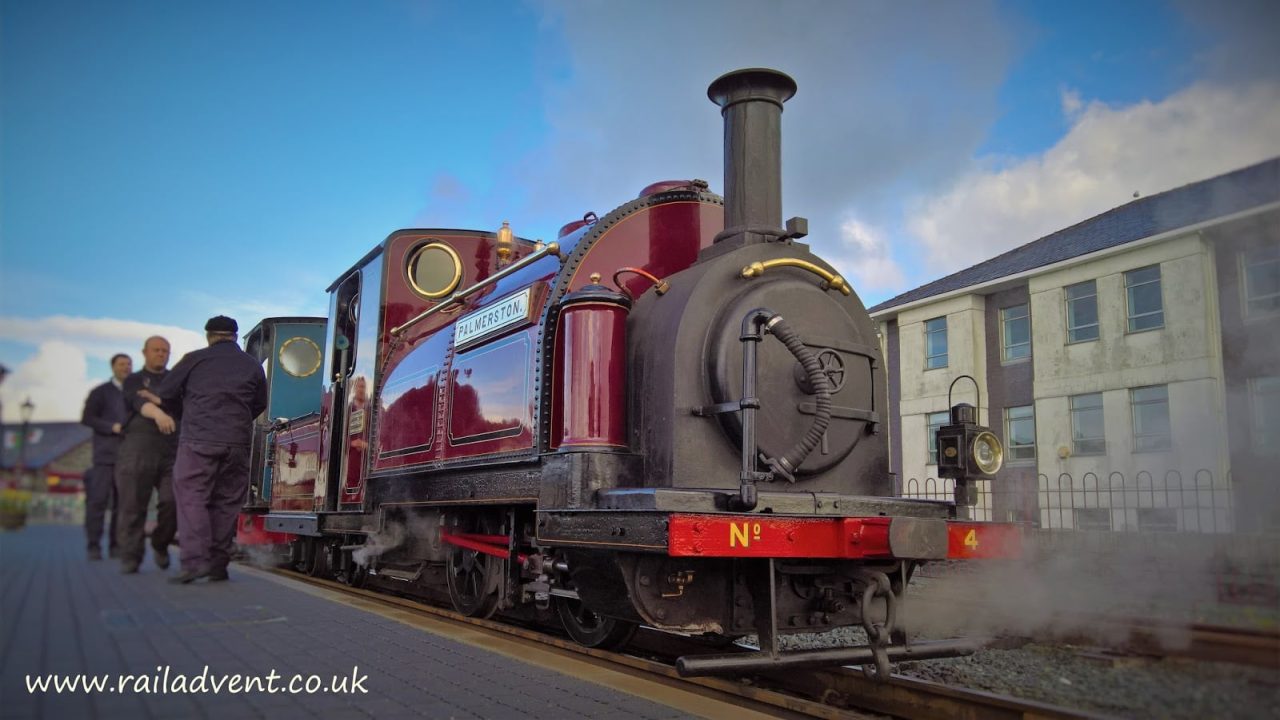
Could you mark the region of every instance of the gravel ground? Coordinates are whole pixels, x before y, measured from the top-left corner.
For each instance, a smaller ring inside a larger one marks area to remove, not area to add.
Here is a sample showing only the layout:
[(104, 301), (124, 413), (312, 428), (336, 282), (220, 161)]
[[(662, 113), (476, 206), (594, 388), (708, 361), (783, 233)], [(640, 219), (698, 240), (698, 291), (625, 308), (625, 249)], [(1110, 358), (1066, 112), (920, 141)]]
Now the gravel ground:
[[(1113, 655), (1100, 649), (1076, 646), (1029, 644), (1015, 650), (988, 649), (967, 657), (902, 663), (895, 666), (895, 673), (954, 686), (997, 693), (1117, 717), (1187, 719), (1243, 719), (1280, 718), (1280, 671), (1235, 664)], [(859, 629), (842, 628), (825, 633), (784, 636), (782, 649), (795, 649), (865, 644), (865, 634)], [(742, 643), (754, 646), (755, 636), (747, 636)]]
[(1280, 672), (1235, 664), (1123, 658), (1098, 660), (1085, 649), (1066, 646), (1029, 645), (1016, 650), (984, 650), (970, 657), (905, 663), (897, 669), (902, 674), (936, 682), (1016, 696), (1062, 706), (1121, 717), (1186, 719), (1219, 718), (1280, 718)]

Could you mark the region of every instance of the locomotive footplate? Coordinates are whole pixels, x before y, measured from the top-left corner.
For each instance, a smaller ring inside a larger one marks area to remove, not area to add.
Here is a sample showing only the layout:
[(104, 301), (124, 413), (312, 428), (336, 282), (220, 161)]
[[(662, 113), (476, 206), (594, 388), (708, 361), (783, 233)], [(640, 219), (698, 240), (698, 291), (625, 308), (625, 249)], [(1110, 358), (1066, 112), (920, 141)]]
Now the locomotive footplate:
[(327, 533), (344, 532), (363, 532), (365, 515), (357, 512), (330, 512), (325, 514), (305, 513), (270, 513), (265, 515), (263, 523), (267, 531), (315, 537), (319, 537)]
[(538, 512), (537, 535), (539, 545), (620, 550), (694, 558), (799, 558), (853, 560), (917, 560), (1017, 558), (1021, 553), (1021, 528), (1012, 524), (947, 520), (933, 517), (899, 516), (817, 516), (739, 513), (700, 513), (635, 510), (558, 510)]
[[(950, 502), (886, 497), (873, 497), (833, 493), (788, 491), (784, 492), (769, 491), (762, 486), (758, 494), (759, 502), (753, 514), (769, 514), (843, 516), (900, 516), (947, 519), (953, 518), (954, 507)], [(620, 488), (600, 490), (597, 494), (596, 507), (606, 510), (645, 510), (670, 512), (711, 513), (732, 511), (732, 500), (737, 496), (737, 489)]]

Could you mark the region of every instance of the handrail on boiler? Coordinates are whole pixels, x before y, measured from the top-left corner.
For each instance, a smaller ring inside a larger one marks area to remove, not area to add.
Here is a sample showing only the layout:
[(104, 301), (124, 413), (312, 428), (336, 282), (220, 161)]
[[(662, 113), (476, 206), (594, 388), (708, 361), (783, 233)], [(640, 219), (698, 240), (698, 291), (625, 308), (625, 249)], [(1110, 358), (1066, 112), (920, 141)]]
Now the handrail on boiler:
[(462, 290), (455, 292), (446, 300), (432, 307), (427, 309), (400, 325), (390, 330), (391, 336), (399, 336), (409, 327), (425, 319), (454, 305), (477, 292), (481, 289), (498, 281), (548, 256), (561, 257), (559, 243), (552, 242), (482, 280)]

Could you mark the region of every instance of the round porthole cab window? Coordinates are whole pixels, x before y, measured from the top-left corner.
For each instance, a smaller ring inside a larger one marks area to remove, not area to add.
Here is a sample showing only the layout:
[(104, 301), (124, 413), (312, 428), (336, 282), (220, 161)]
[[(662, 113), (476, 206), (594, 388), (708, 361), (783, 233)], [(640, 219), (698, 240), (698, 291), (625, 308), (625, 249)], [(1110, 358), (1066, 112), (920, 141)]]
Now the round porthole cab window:
[(290, 375), (301, 378), (309, 376), (316, 372), (321, 364), (322, 356), (320, 349), (316, 343), (309, 338), (298, 336), (285, 341), (281, 346), (279, 354), (279, 363), (281, 368)]
[(449, 295), (458, 285), (462, 276), (462, 264), (458, 255), (452, 248), (442, 243), (432, 242), (418, 248), (410, 254), (407, 267), (408, 280), (414, 291), (429, 299), (437, 299)]

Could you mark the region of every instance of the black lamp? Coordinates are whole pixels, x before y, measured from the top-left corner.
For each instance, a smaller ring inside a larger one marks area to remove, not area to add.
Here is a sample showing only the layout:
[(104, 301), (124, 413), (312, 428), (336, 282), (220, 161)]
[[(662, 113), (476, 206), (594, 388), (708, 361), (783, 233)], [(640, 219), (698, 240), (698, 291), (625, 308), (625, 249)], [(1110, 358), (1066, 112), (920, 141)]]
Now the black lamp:
[[(950, 423), (941, 427), (937, 432), (938, 464), (939, 477), (955, 479), (955, 501), (957, 505), (972, 506), (977, 504), (977, 488), (968, 481), (977, 479), (993, 477), (1003, 465), (1004, 451), (997, 437), (986, 427), (978, 424), (978, 411), (976, 407), (967, 403), (951, 404), (951, 391), (949, 388)], [(966, 374), (953, 381), (952, 386), (961, 379), (968, 378), (977, 386), (976, 380)]]

